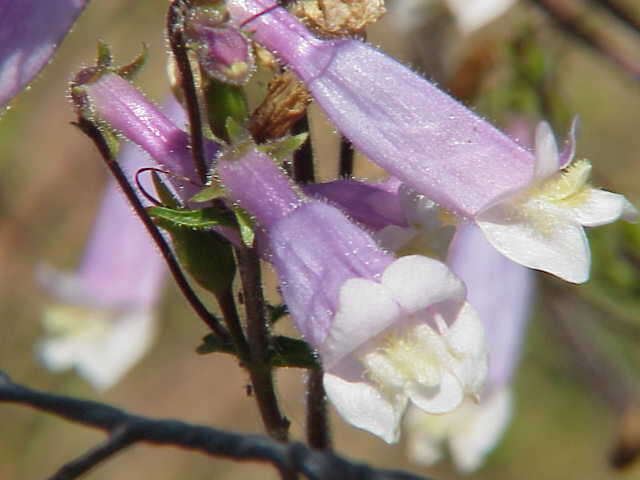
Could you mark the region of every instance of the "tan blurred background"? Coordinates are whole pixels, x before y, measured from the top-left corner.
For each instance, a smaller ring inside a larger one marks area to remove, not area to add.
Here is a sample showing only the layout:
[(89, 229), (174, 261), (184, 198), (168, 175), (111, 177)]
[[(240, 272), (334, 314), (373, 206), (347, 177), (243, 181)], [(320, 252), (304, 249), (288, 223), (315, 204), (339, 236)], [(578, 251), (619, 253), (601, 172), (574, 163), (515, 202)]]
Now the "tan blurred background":
[[(166, 2), (157, 0), (93, 2), (46, 71), (0, 121), (0, 319), (0, 369), (7, 371), (15, 380), (40, 389), (105, 401), (144, 415), (175, 418), (245, 432), (262, 432), (253, 399), (245, 396), (247, 377), (232, 358), (220, 355), (199, 356), (193, 351), (206, 331), (171, 284), (161, 305), (159, 339), (149, 355), (116, 387), (100, 396), (73, 373), (51, 374), (36, 362), (33, 353), (34, 342), (41, 333), (40, 314), (45, 300), (34, 282), (34, 267), (43, 260), (67, 269), (76, 266), (107, 175), (92, 145), (68, 123), (74, 118), (65, 96), (65, 84), (75, 70), (92, 61), (98, 37), (112, 45), (116, 60), (125, 63), (139, 52), (142, 41), (150, 44), (150, 62), (137, 81), (152, 99), (160, 100), (167, 88), (164, 71), (166, 45), (162, 32)], [(502, 443), (474, 479), (640, 479), (640, 465), (618, 474), (608, 467), (607, 456), (617, 431), (616, 417), (576, 377), (565, 352), (549, 335), (548, 325), (536, 318), (532, 322), (516, 387), (517, 407), (515, 419)], [(636, 134), (640, 115), (640, 82), (630, 80), (608, 63), (559, 37), (555, 40), (564, 51), (559, 88), (571, 110), (581, 114), (584, 124), (579, 140), (579, 154), (593, 159), (597, 178), (606, 179), (608, 187), (640, 201), (640, 135)], [(103, 438), (101, 434), (22, 407), (0, 405), (0, 480), (41, 480)], [(173, 449), (136, 446), (85, 476), (89, 480), (153, 478), (157, 480), (184, 479), (277, 478), (268, 466), (240, 464)], [(461, 478), (446, 463), (427, 470), (408, 464), (403, 444), (389, 446), (369, 434), (351, 428), (333, 416), (335, 447), (344, 455), (382, 467), (404, 468), (440, 479)], [(292, 422), (292, 437), (302, 439), (304, 434), (304, 376), (299, 370), (278, 371), (278, 387), (283, 408)], [(377, 25), (369, 39), (408, 61), (407, 47), (386, 25)], [(320, 146), (323, 158), (334, 158), (337, 138), (325, 135)], [(324, 129), (321, 120), (314, 121), (315, 129)], [(372, 171), (358, 167), (361, 175)]]

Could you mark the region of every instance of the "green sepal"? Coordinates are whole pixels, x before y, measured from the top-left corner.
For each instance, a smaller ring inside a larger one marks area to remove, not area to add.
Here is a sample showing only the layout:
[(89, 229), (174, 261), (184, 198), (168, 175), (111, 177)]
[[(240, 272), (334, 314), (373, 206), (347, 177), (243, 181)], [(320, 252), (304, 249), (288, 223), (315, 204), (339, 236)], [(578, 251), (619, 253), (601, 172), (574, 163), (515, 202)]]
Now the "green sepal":
[[(269, 364), (274, 367), (315, 368), (319, 367), (317, 355), (305, 341), (285, 336), (278, 335), (271, 338), (271, 346), (269, 352)], [(209, 334), (203, 338), (203, 343), (197, 347), (196, 352), (200, 354), (221, 353), (236, 354), (235, 349), (231, 341), (222, 340), (214, 334)]]
[(155, 189), (158, 195), (160, 200), (164, 206), (173, 209), (179, 209), (181, 205), (179, 200), (164, 183), (157, 171), (152, 171), (152, 180), (154, 184)]
[(296, 135), (283, 138), (270, 143), (260, 145), (256, 148), (264, 153), (268, 154), (277, 161), (283, 161), (305, 143), (309, 135), (306, 131)]
[(233, 209), (239, 228), (240, 234), (244, 244), (249, 247), (253, 246), (255, 238), (254, 224), (248, 212), (240, 207), (237, 207)]
[(132, 80), (142, 69), (146, 63), (148, 58), (148, 46), (145, 42), (142, 45), (142, 51), (132, 62), (128, 64), (115, 69), (115, 73), (127, 80)]
[(219, 294), (231, 288), (236, 270), (234, 254), (230, 243), (214, 231), (200, 230), (194, 230), (190, 228), (178, 227), (169, 231), (172, 239), (176, 255), (181, 265), (201, 287), (215, 294)]
[(107, 70), (111, 68), (113, 64), (113, 57), (109, 45), (101, 40), (98, 40), (96, 66), (100, 69)]
[(207, 105), (208, 118), (211, 130), (215, 136), (227, 142), (231, 140), (228, 129), (228, 119), (230, 118), (239, 125), (245, 124), (248, 117), (248, 107), (244, 89), (240, 87), (223, 83), (214, 79), (210, 79), (205, 92)]
[(251, 138), (248, 131), (242, 122), (240, 122), (232, 117), (227, 117), (225, 124), (226, 133), (229, 141), (232, 145), (244, 144)]
[(217, 183), (207, 186), (197, 193), (189, 200), (190, 202), (201, 203), (206, 202), (220, 198), (225, 195), (225, 191), (223, 187)]
[[(174, 209), (170, 208), (155, 206), (146, 208), (149, 215), (163, 221), (159, 224), (166, 229), (168, 223), (176, 227), (197, 229), (201, 229), (216, 226), (235, 226), (233, 220), (229, 218), (225, 212), (213, 207), (191, 210)], [(171, 227), (167, 227), (170, 231)]]

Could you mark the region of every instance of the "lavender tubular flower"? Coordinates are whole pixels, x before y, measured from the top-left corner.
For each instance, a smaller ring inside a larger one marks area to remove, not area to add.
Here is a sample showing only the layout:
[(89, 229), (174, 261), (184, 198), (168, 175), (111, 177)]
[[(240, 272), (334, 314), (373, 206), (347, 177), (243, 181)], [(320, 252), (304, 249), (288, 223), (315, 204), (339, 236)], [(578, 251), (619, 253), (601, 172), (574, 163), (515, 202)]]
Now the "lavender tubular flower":
[[(201, 189), (198, 185), (198, 177), (191, 153), (188, 135), (175, 124), (184, 122), (186, 116), (181, 106), (173, 99), (167, 103), (167, 116), (163, 113), (129, 82), (114, 73), (105, 73), (97, 74), (97, 78), (83, 79), (86, 74), (82, 73), (77, 77), (81, 80), (71, 89), (76, 106), (85, 110), (98, 121), (102, 122), (123, 135), (146, 151), (158, 165), (173, 173), (166, 179), (176, 188), (176, 194), (185, 202)], [(214, 156), (217, 148), (215, 144), (208, 142), (210, 158)]]
[[(438, 417), (426, 416), (420, 411), (412, 411), (407, 415), (405, 424), (409, 435), (410, 454), (415, 461), (430, 465), (441, 457), (442, 446), (446, 443), (457, 467), (466, 472), (476, 470), (500, 439), (510, 420), (512, 412), (512, 402), (510, 384), (520, 356), (521, 345), (530, 311), (535, 276), (532, 271), (511, 261), (499, 253), (487, 242), (479, 228), (470, 222), (458, 227), (448, 255), (448, 265), (467, 285), (467, 298), (477, 311), (486, 330), (489, 356), (489, 373), (478, 403), (467, 402), (458, 410)], [(509, 295), (502, 295), (504, 285), (509, 285)]]
[(283, 295), (293, 319), (307, 341), (320, 353), (325, 371), (324, 384), (329, 398), (345, 420), (390, 442), (398, 441), (400, 418), (408, 404), (413, 403), (426, 412), (441, 413), (450, 411), (458, 406), (466, 395), (474, 395), (480, 387), (486, 371), (482, 328), (473, 309), (464, 301), (464, 286), (443, 263), (422, 256), (409, 256), (397, 260), (381, 250), (371, 236), (350, 221), (337, 209), (319, 201), (307, 200), (294, 191), (283, 174), (268, 157), (251, 146), (242, 146), (220, 159), (217, 173), (229, 197), (254, 215), (268, 243), (269, 258), (279, 275)]
[(328, 116), (359, 150), (415, 191), (460, 217), (476, 221), (492, 245), (511, 260), (529, 267), (549, 272), (571, 282), (580, 283), (589, 279), (590, 253), (583, 226), (598, 226), (622, 218), (633, 220), (637, 212), (623, 196), (593, 188), (588, 183), (590, 164), (584, 160), (569, 166), (574, 150), (572, 138), (565, 152), (559, 154), (554, 136), (547, 124), (542, 123), (537, 132), (533, 154), (421, 77), (370, 46), (355, 40), (322, 40), (315, 37), (295, 18), (271, 0), (229, 0), (228, 7), (234, 22), (253, 33), (255, 39), (271, 50), (300, 77)]
[[(89, 243), (79, 268), (75, 273), (62, 273), (46, 267), (39, 273), (44, 286), (57, 301), (45, 311), (44, 322), (47, 338), (40, 342), (37, 348), (41, 360), (50, 370), (59, 371), (74, 368), (97, 389), (104, 390), (115, 384), (148, 350), (155, 333), (155, 309), (165, 274), (164, 262), (140, 220), (133, 212), (114, 181), (109, 180)], [(119, 159), (125, 169), (132, 172), (143, 166), (144, 155), (132, 145), (126, 145)]]
[(84, 0), (60, 0), (56, 1), (40, 0), (0, 0), (0, 107), (4, 106), (27, 85), (50, 60), (56, 49), (88, 2)]

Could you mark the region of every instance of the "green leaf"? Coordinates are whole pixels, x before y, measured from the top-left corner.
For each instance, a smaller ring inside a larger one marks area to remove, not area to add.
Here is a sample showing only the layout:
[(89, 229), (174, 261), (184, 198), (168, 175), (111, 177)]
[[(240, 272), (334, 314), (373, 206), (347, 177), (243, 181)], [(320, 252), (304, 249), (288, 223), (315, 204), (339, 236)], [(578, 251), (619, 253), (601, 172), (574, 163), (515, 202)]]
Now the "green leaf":
[(271, 325), (275, 324), (279, 320), (289, 314), (287, 304), (280, 304), (278, 305), (268, 305), (267, 308), (269, 318), (268, 320)]
[(222, 339), (215, 334), (211, 333), (202, 338), (202, 342), (196, 349), (197, 354), (221, 353), (236, 354), (234, 345), (230, 339), (226, 340)]
[[(305, 341), (285, 336), (273, 336), (271, 340), (270, 357), (270, 363), (273, 367), (312, 368), (318, 368), (319, 364), (317, 355), (313, 350)], [(222, 340), (214, 334), (209, 334), (203, 338), (202, 344), (196, 348), (196, 352), (200, 354), (219, 353), (236, 354), (233, 344), (229, 341)]]
[(190, 200), (192, 202), (201, 203), (213, 200), (224, 196), (225, 192), (224, 188), (220, 184), (215, 183), (206, 187), (194, 195)]
[(195, 210), (181, 210), (154, 206), (147, 208), (149, 215), (155, 218), (163, 220), (161, 224), (163, 228), (167, 228), (167, 223), (179, 227), (186, 227), (199, 229), (222, 225), (229, 226), (234, 226), (234, 222), (227, 216), (225, 212), (213, 207), (209, 207)]
[(300, 134), (288, 137), (266, 144), (259, 145), (257, 149), (269, 155), (279, 161), (285, 160), (288, 156), (294, 152), (304, 144), (308, 137), (308, 133), (306, 132)]
[(242, 239), (246, 246), (252, 247), (255, 239), (254, 225), (249, 213), (241, 208), (237, 207), (233, 209), (240, 229), (240, 234)]
[(271, 365), (275, 367), (318, 368), (319, 364), (317, 355), (309, 345), (305, 341), (285, 336), (274, 336), (272, 339), (272, 354), (270, 358)]

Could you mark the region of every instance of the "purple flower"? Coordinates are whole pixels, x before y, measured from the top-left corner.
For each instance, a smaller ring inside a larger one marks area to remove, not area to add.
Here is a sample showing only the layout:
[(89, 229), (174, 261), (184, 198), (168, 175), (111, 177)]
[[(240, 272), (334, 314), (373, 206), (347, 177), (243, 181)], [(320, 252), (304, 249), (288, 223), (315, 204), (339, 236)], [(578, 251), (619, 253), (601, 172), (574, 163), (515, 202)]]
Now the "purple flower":
[(360, 151), (416, 192), (460, 217), (476, 221), (494, 247), (517, 263), (552, 273), (571, 282), (585, 282), (589, 277), (590, 254), (583, 226), (598, 226), (622, 218), (635, 219), (636, 211), (623, 196), (593, 188), (587, 183), (591, 166), (585, 160), (569, 166), (573, 156), (573, 140), (565, 152), (559, 154), (551, 129), (543, 123), (537, 131), (534, 153), (530, 152), (417, 74), (375, 49), (357, 40), (324, 40), (316, 38), (294, 17), (271, 0), (229, 0), (228, 5), (231, 16), (238, 25), (253, 33), (255, 39), (273, 52), (302, 80), (329, 117)]
[(466, 395), (474, 395), (480, 387), (486, 371), (482, 328), (475, 313), (464, 299), (464, 286), (443, 263), (422, 256), (411, 256), (395, 259), (380, 248), (372, 237), (335, 208), (320, 201), (309, 200), (297, 193), (268, 156), (249, 145), (241, 145), (221, 158), (217, 168), (217, 174), (230, 199), (254, 215), (267, 244), (265, 249), (279, 276), (282, 293), (297, 326), (307, 340), (320, 354), (325, 371), (324, 385), (329, 398), (345, 420), (390, 442), (398, 440), (400, 419), (409, 402), (429, 413), (446, 413), (457, 407)]
[[(47, 336), (37, 347), (40, 358), (48, 368), (58, 371), (74, 368), (97, 389), (104, 390), (115, 384), (145, 353), (153, 340), (155, 329), (155, 309), (165, 275), (164, 262), (140, 220), (134, 213), (114, 180), (109, 180), (94, 228), (80, 266), (75, 273), (60, 272), (45, 266), (40, 271), (40, 279), (55, 301), (45, 310), (44, 323)], [(124, 147), (119, 161), (130, 174), (144, 165), (144, 155), (132, 145)]]
[(86, 5), (86, 0), (59, 0), (55, 1), (41, 0), (0, 0), (0, 108), (5, 105), (27, 85), (50, 60), (58, 46)]
[[(73, 87), (71, 92), (76, 104), (82, 108), (97, 121), (121, 134), (146, 151), (159, 166), (174, 174), (167, 177), (179, 197), (185, 202), (198, 192), (201, 188), (189, 144), (189, 138), (186, 132), (177, 126), (185, 121), (185, 114), (181, 106), (173, 98), (167, 103), (166, 114), (161, 111), (128, 81), (113, 73), (107, 72), (89, 76), (83, 72), (78, 77), (88, 76), (87, 80)], [(209, 141), (209, 156), (212, 160), (218, 146)]]
[[(521, 345), (530, 311), (534, 282), (534, 272), (509, 260), (498, 252), (487, 242), (479, 228), (470, 222), (458, 228), (449, 252), (448, 265), (464, 282), (467, 288), (467, 299), (477, 311), (486, 330), (489, 358), (489, 373), (479, 402), (466, 402), (456, 411), (438, 417), (426, 416), (421, 412), (413, 410), (408, 413), (405, 424), (409, 437), (408, 443), (411, 457), (419, 463), (430, 464), (442, 457), (442, 446), (446, 444), (457, 467), (464, 472), (473, 471), (481, 465), (486, 455), (495, 447), (509, 423), (512, 413), (511, 380), (519, 361)], [(508, 295), (503, 295), (504, 285), (508, 285)]]

